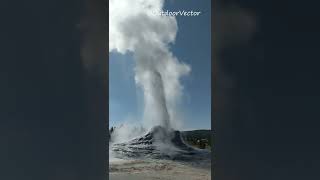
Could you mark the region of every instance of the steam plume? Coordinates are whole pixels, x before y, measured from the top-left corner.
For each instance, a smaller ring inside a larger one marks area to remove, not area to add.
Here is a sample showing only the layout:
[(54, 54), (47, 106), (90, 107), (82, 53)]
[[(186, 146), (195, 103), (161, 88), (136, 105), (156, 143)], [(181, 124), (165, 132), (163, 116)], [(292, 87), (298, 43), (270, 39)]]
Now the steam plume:
[(177, 30), (178, 32), (177, 22), (174, 17), (165, 16), (161, 16), (155, 13), (161, 11), (164, 4), (164, 0), (109, 0), (110, 11), (109, 18), (109, 52), (113, 51), (124, 54), (132, 51), (135, 62), (135, 83), (142, 88), (144, 93), (144, 112), (145, 126), (148, 128), (159, 125), (169, 129), (175, 124), (171, 121), (177, 119), (177, 114), (176, 107), (182, 95), (183, 87), (180, 82), (181, 77), (188, 74), (191, 70), (189, 66), (179, 61), (169, 50), (169, 45), (175, 41)]

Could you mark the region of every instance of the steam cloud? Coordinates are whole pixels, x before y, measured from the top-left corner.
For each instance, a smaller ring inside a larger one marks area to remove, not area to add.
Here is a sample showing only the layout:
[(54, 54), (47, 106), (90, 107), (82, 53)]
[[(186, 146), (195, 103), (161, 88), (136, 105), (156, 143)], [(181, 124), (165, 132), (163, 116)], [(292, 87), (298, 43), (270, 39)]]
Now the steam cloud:
[(135, 81), (138, 86), (142, 88), (144, 95), (144, 125), (148, 128), (159, 125), (165, 128), (175, 128), (173, 120), (178, 119), (177, 109), (177, 105), (182, 96), (183, 88), (180, 82), (181, 77), (190, 74), (191, 67), (181, 62), (169, 51), (169, 44), (174, 43), (178, 29), (177, 22), (175, 17), (161, 16), (156, 13), (162, 10), (164, 4), (164, 0), (109, 0), (110, 11), (109, 18), (109, 52), (117, 52), (123, 54), (132, 51), (135, 62)]

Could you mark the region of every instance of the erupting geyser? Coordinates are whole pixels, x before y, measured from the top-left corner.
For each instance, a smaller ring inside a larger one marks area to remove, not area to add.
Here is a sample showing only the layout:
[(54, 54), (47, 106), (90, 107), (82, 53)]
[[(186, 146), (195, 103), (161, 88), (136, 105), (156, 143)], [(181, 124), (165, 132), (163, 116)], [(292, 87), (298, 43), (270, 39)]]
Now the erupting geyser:
[(110, 9), (109, 18), (109, 52), (113, 51), (124, 54), (128, 52), (131, 52), (135, 61), (135, 81), (138, 86), (142, 88), (144, 95), (144, 127), (152, 130), (143, 137), (132, 140), (126, 143), (116, 144), (111, 148), (117, 152), (121, 152), (129, 156), (136, 156), (146, 154), (158, 155), (167, 152), (167, 155), (172, 152), (176, 153), (181, 151), (193, 153), (192, 149), (184, 144), (181, 139), (179, 132), (173, 130), (176, 126), (178, 119), (176, 107), (183, 93), (183, 87), (180, 82), (181, 77), (187, 75), (191, 70), (189, 66), (181, 62), (170, 52), (169, 45), (175, 41), (176, 34), (178, 29), (175, 17), (165, 16), (158, 15), (163, 8), (164, 0), (110, 0), (109, 5)]
[(166, 102), (162, 80), (160, 73), (159, 73), (155, 71), (149, 71), (145, 74), (148, 79), (143, 84), (144, 95), (145, 101), (145, 119), (149, 121), (152, 125), (156, 126), (158, 125), (163, 127), (167, 129), (171, 128), (169, 118), (170, 120), (170, 118), (167, 107)]
[(169, 45), (175, 41), (176, 34), (178, 29), (175, 17), (164, 16), (160, 16), (158, 12), (162, 11), (164, 0), (109, 0), (110, 11), (109, 16), (109, 51), (112, 51), (124, 54), (128, 52), (131, 52), (135, 61), (135, 80), (137, 85), (142, 88), (144, 95), (144, 126), (149, 129), (155, 126), (159, 125), (165, 128), (175, 128), (178, 120), (176, 107), (182, 95), (183, 87), (180, 82), (181, 77), (189, 74), (190, 70), (189, 66), (179, 61), (169, 50)]

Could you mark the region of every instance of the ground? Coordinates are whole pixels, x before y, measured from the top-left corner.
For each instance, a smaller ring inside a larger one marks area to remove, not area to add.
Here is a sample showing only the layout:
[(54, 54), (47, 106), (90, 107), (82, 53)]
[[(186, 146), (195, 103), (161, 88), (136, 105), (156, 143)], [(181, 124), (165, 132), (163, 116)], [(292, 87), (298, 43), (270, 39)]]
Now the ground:
[(207, 163), (201, 163), (197, 162), (191, 163), (184, 163), (168, 160), (110, 160), (109, 172), (110, 170), (109, 176), (110, 180), (211, 180), (211, 166)]

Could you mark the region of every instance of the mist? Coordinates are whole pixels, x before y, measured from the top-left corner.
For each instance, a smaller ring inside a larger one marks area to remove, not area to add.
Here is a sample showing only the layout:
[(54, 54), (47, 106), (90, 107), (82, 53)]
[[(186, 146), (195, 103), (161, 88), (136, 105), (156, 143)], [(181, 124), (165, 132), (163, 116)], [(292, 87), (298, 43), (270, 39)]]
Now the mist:
[(109, 52), (114, 52), (124, 54), (131, 52), (135, 63), (135, 82), (138, 88), (142, 89), (144, 97), (144, 103), (143, 126), (148, 129), (156, 126), (160, 126), (166, 129), (178, 128), (179, 114), (177, 107), (183, 95), (183, 86), (180, 81), (182, 77), (188, 75), (191, 70), (190, 66), (178, 60), (170, 50), (170, 45), (174, 43), (178, 29), (177, 22), (174, 17), (164, 16), (160, 16), (159, 13), (163, 8), (164, 4), (164, 0), (139, 0), (135, 1), (127, 0), (109, 0), (110, 7), (109, 20)]

